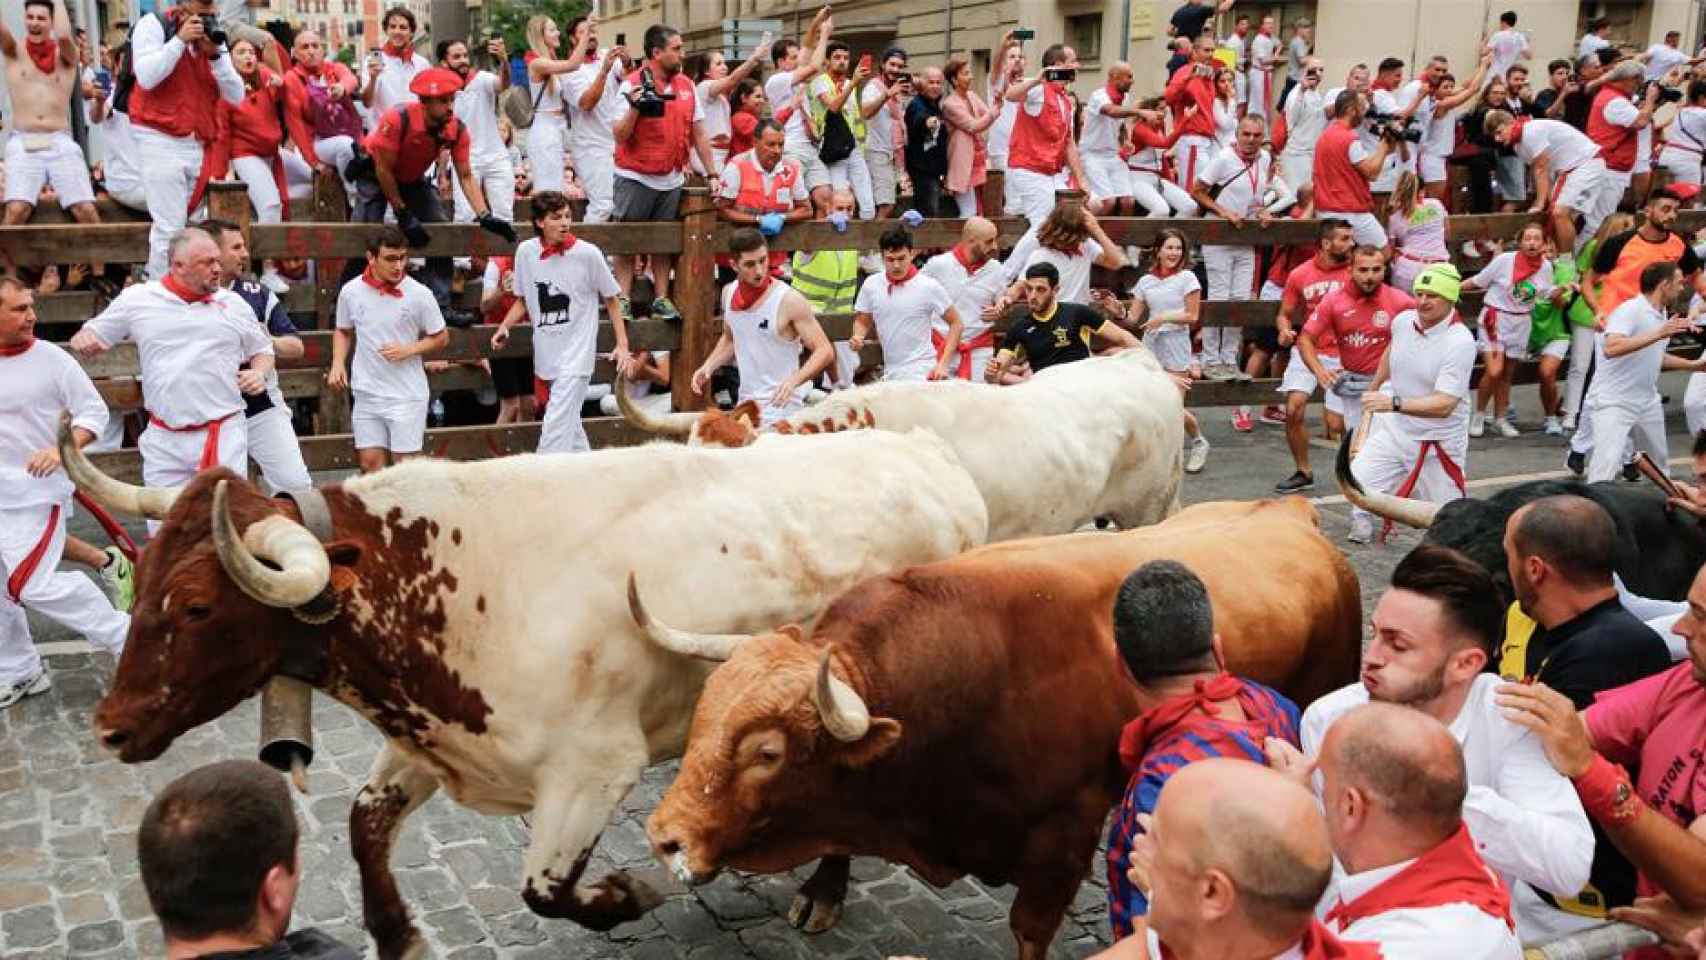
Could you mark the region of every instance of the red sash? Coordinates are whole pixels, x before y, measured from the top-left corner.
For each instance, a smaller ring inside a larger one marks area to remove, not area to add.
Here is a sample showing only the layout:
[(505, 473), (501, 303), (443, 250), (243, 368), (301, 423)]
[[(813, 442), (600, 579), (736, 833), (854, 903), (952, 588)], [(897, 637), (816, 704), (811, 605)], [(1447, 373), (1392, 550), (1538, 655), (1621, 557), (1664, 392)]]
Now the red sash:
[(60, 505), (56, 504), (51, 507), (48, 523), (41, 537), (16, 569), (12, 571), (6, 582), (7, 591), (14, 603), (21, 603), (21, 593), (40, 565), (52, 541), (57, 530), (61, 509)]
[[(956, 350), (958, 361), (952, 375), (959, 379), (970, 380), (973, 376), (971, 355), (974, 350), (994, 346), (994, 330), (991, 328), (968, 340), (962, 337)], [(945, 337), (932, 328), (931, 340), (934, 351), (939, 355), (945, 343)]]
[[(1418, 483), (1420, 475), (1425, 465), (1428, 452), (1432, 450), (1449, 479), (1466, 495), (1466, 485), (1463, 471), (1444, 450), (1438, 440), (1426, 440), (1420, 442), (1420, 451), (1414, 466), (1394, 495), (1400, 498), (1408, 498)], [(1383, 544), (1389, 536), (1393, 526), (1392, 520), (1387, 520), (1382, 527), (1380, 540)]]
[(1341, 931), (1363, 919), (1401, 909), (1423, 909), (1459, 903), (1468, 904), (1503, 922), (1514, 932), (1509, 895), (1498, 878), (1479, 856), (1466, 825), (1461, 825), (1455, 834), (1376, 887), (1349, 903), (1338, 902), (1325, 914), (1325, 922), (1338, 924)]
[(149, 419), (151, 424), (172, 432), (181, 433), (189, 433), (205, 431), (207, 435), (197, 465), (197, 473), (219, 465), (219, 441), (222, 424), (236, 414), (228, 414), (224, 417), (204, 423), (175, 427), (150, 412)]

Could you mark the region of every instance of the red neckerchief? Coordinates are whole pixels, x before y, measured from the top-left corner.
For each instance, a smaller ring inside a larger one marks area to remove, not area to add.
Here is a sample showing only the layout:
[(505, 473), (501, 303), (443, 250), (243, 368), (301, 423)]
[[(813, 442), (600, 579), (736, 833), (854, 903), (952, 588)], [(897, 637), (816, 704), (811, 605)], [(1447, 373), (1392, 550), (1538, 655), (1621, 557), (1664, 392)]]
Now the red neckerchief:
[(577, 237), (570, 232), (560, 244), (548, 244), (541, 239), (541, 246), (540, 259), (543, 260), (556, 255), (564, 254), (575, 246), (578, 241)]
[[(1296, 945), (1304, 960), (1381, 960), (1382, 956), (1378, 944), (1354, 941), (1342, 941), (1318, 920), (1311, 918), (1311, 925), (1304, 933)], [(1163, 943), (1160, 950), (1163, 960), (1172, 960), (1176, 956), (1167, 945)]]
[(1171, 268), (1163, 268), (1157, 262), (1150, 272), (1159, 279), (1165, 280), (1181, 272), (1183, 268), (1182, 264)]
[(30, 38), (26, 38), (25, 44), (29, 57), (42, 72), (51, 76), (56, 72), (59, 49), (58, 42), (51, 37), (45, 40), (40, 41)]
[(1243, 689), (1242, 680), (1222, 671), (1211, 678), (1195, 680), (1193, 692), (1173, 697), (1145, 711), (1123, 728), (1119, 744), (1119, 753), (1126, 770), (1135, 774), (1150, 742), (1198, 709), (1208, 716), (1215, 716), (1211, 703), (1234, 699)]
[(952, 249), (953, 254), (956, 259), (969, 275), (974, 274), (988, 262), (987, 256), (974, 262), (967, 257), (963, 244), (956, 244)]
[(745, 311), (750, 309), (762, 299), (770, 288), (773, 278), (767, 275), (762, 283), (755, 286), (747, 284), (744, 280), (737, 280), (737, 288), (731, 299), (731, 305), (732, 309)]
[(918, 271), (916, 265), (909, 265), (908, 272), (904, 277), (897, 281), (889, 280), (888, 287), (888, 291), (891, 295), (898, 288), (903, 286), (917, 275)]
[(1513, 264), (1511, 284), (1513, 288), (1537, 272), (1545, 263), (1543, 254), (1532, 258), (1518, 250)]
[(399, 284), (386, 284), (377, 277), (370, 266), (362, 273), (362, 278), (365, 283), (383, 295), (401, 298), (403, 295)]
[(1505, 144), (1513, 149), (1520, 143), (1523, 133), (1524, 128), (1531, 118), (1526, 117), (1521, 117), (1515, 119), (1508, 134)]
[(12, 346), (0, 346), (0, 358), (12, 357), (20, 355), (27, 351), (33, 346), (35, 339), (33, 335), (21, 344)]
[(1363, 919), (1402, 909), (1424, 909), (1463, 902), (1503, 921), (1514, 932), (1509, 895), (1496, 875), (1480, 857), (1466, 825), (1461, 825), (1452, 837), (1421, 856), (1408, 866), (1350, 903), (1338, 902), (1324, 915), (1325, 922), (1337, 922), (1341, 931)]
[(1106, 87), (1106, 91), (1112, 104), (1117, 106), (1121, 104), (1123, 99), (1123, 91), (1120, 91), (1114, 84), (1110, 83)]
[(383, 47), (384, 53), (406, 63), (412, 62), (413, 43), (405, 43), (397, 46), (388, 40)]
[(292, 64), (292, 68), (297, 71), (305, 79), (318, 79), (322, 74), (322, 70), (324, 63), (312, 66), (300, 61), (297, 61)]
[(180, 299), (191, 304), (212, 302), (213, 294), (196, 294), (183, 285), (173, 276), (169, 274), (162, 278), (161, 282), (164, 288)]

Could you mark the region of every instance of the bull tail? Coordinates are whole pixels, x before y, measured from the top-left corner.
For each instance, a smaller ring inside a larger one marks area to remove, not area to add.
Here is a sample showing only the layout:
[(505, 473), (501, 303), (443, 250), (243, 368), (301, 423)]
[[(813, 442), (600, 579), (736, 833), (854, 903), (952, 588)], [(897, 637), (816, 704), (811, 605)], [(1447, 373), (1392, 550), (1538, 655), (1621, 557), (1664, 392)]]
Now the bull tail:
[(627, 423), (647, 433), (685, 438), (689, 436), (698, 419), (697, 415), (686, 413), (653, 414), (633, 403), (628, 392), (628, 380), (622, 372), (618, 370), (613, 388), (619, 411)]
[(1364, 490), (1351, 471), (1351, 446), (1353, 439), (1353, 431), (1345, 430), (1335, 462), (1335, 475), (1341, 493), (1351, 505), (1387, 520), (1415, 528), (1426, 529), (1431, 525), (1440, 507), (1438, 504)]

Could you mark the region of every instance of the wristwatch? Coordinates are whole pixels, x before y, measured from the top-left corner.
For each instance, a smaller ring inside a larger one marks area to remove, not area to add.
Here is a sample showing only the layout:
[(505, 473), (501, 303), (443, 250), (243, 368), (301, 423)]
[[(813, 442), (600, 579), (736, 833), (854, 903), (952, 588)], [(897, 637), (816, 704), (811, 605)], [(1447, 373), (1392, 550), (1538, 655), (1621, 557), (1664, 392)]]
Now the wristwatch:
[(1402, 412), (1402, 398), (1396, 395), (1393, 395), (1392, 400), (1392, 410), (1395, 412)]

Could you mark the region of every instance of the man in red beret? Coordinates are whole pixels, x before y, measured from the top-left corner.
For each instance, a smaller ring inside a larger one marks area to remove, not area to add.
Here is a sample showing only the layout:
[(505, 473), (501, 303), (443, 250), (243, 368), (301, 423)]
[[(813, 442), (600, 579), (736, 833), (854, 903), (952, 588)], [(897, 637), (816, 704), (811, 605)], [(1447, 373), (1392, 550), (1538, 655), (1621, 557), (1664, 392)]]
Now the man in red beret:
[[(382, 114), (373, 132), (366, 138), (365, 149), (372, 159), (372, 174), (358, 179), (354, 211), (356, 221), (382, 223), (388, 207), (413, 247), (425, 247), (431, 240), (423, 224), (449, 222), (430, 173), (441, 152), (447, 149), (457, 177), (480, 226), (513, 245), (517, 237), (510, 223), (493, 216), (478, 178), (474, 177), (470, 163), (470, 137), (464, 125), (453, 114), (453, 100), (462, 83), (460, 76), (450, 69), (434, 68), (419, 72), (408, 86), (419, 102), (395, 105)], [(462, 326), (472, 324), (472, 315), (450, 308), (451, 257), (428, 257), (423, 280), (451, 325)], [(361, 261), (351, 261), (358, 273)]]

